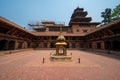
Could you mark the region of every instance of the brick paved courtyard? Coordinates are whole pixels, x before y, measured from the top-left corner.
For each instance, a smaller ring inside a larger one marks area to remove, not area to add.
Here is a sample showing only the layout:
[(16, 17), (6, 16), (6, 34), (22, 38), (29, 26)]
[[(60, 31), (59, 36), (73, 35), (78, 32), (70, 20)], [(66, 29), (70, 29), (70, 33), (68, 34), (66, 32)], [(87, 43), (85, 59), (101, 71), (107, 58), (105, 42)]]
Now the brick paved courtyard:
[[(28, 51), (20, 52), (13, 54), (11, 54), (0, 56), (0, 80), (120, 80), (120, 62), (119, 58), (114, 55), (109, 54), (105, 54), (101, 53), (101, 55), (90, 53), (92, 52), (87, 52), (76, 50), (68, 50), (68, 54), (72, 52), (72, 61), (68, 62), (54, 62), (50, 61), (50, 52), (54, 52), (54, 50), (30, 50)], [(78, 57), (79, 58), (81, 59), (81, 63), (79, 65), (78, 61)], [(44, 56), (45, 60), (45, 62), (43, 65), (42, 60)]]

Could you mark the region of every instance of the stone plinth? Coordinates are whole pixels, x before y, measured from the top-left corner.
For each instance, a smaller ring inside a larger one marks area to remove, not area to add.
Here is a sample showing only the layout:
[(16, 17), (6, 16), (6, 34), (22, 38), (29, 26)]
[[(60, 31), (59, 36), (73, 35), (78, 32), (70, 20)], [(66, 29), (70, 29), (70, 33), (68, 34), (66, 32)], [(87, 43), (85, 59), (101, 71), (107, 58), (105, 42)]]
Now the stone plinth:
[(61, 55), (57, 55), (53, 54), (52, 56), (51, 54), (51, 60), (54, 61), (71, 61), (72, 60), (72, 56), (69, 55), (65, 56)]

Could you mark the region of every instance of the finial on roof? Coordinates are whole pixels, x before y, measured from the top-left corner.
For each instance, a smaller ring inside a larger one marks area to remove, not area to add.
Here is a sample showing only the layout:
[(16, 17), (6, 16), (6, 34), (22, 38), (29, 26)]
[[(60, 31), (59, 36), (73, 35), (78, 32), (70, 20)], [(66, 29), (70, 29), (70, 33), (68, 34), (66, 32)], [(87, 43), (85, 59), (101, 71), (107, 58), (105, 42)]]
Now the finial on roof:
[(60, 26), (60, 33), (62, 33), (62, 26)]

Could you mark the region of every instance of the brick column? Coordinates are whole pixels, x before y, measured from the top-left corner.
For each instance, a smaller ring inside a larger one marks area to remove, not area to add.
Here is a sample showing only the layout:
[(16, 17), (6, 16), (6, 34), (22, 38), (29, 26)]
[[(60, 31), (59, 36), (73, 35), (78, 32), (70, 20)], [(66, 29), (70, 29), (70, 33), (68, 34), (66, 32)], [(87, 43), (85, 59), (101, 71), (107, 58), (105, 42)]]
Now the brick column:
[(50, 31), (49, 30), (48, 26), (47, 28), (46, 26), (46, 32)]
[(101, 49), (105, 49), (105, 44), (103, 40), (101, 43)]
[(39, 45), (40, 48), (43, 48), (43, 42), (40, 42)]
[(50, 41), (47, 45), (47, 48), (50, 48)]
[(28, 44), (25, 40), (24, 44), (24, 48), (27, 48), (27, 44)]
[(25, 43), (23, 41), (22, 45), (22, 49), (26, 48), (25, 47)]
[(15, 48), (13, 49), (18, 49), (18, 43), (16, 39), (15, 44)]
[(95, 49), (97, 48), (97, 43), (95, 42), (92, 43), (92, 48)]
[(72, 44), (70, 42), (69, 44), (69, 48), (72, 48)]
[(80, 47), (78, 41), (75, 45), (76, 48), (79, 48)]

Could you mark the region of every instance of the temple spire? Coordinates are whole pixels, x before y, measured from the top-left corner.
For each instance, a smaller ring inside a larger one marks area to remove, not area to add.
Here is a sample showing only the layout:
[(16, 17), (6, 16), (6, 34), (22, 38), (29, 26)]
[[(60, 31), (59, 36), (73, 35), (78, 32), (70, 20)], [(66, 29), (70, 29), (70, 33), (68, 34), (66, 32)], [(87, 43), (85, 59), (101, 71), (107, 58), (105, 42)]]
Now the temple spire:
[(62, 26), (60, 26), (60, 35), (62, 32)]

